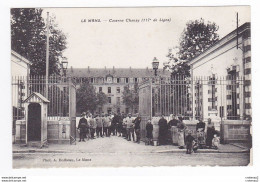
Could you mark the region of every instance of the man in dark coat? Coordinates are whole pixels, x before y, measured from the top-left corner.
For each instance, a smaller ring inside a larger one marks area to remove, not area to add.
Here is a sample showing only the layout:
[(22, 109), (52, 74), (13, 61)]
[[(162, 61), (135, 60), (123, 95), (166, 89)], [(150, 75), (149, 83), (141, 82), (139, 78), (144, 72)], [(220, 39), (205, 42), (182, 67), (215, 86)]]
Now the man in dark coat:
[(119, 135), (120, 138), (122, 135), (123, 123), (123, 119), (121, 114), (119, 112), (118, 117), (118, 123), (117, 128)]
[(160, 120), (159, 121), (158, 126), (159, 124), (159, 144), (161, 145), (165, 145), (167, 142), (167, 136), (168, 128), (167, 121), (164, 117), (164, 115), (162, 115)]
[(79, 131), (80, 129), (80, 138), (79, 142), (84, 141), (85, 143), (84, 137), (85, 139), (86, 134), (87, 126), (88, 128), (88, 123), (86, 118), (86, 114), (84, 111), (81, 116), (83, 117), (80, 119), (78, 126)]
[(153, 140), (153, 132), (152, 134), (153, 130), (153, 125), (152, 125), (150, 120), (149, 119), (146, 125), (146, 133), (147, 141), (147, 145), (151, 145)]
[(136, 135), (136, 139), (137, 137), (136, 142), (139, 143), (140, 143), (140, 128), (141, 118), (139, 114), (137, 114), (138, 116), (134, 121), (134, 128)]

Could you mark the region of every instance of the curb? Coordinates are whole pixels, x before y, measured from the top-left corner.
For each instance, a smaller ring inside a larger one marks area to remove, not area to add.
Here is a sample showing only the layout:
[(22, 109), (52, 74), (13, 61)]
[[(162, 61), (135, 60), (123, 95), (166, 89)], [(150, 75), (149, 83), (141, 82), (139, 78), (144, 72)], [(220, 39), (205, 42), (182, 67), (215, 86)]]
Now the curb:
[[(67, 153), (84, 153), (95, 154), (99, 154), (101, 153), (97, 153), (82, 151), (73, 151), (57, 150), (17, 150), (13, 151), (13, 154), (17, 154), (40, 153), (54, 153), (58, 154)], [(249, 150), (241, 150), (237, 151), (213, 150), (206, 150), (200, 149), (202, 150), (198, 150), (196, 153), (248, 153), (251, 151)], [(154, 153), (152, 154), (159, 153), (185, 153), (186, 151), (186, 149), (175, 149), (171, 150), (164, 150), (160, 151), (142, 152), (133, 153), (136, 154), (143, 154)], [(128, 153), (131, 154), (133, 154), (132, 152)], [(115, 153), (110, 153), (113, 154)]]
[[(251, 151), (249, 150), (244, 150), (234, 151), (230, 151), (226, 150), (228, 151), (222, 150), (199, 150), (194, 153), (248, 153)], [(159, 151), (153, 152), (156, 153), (184, 153), (186, 152), (185, 148), (184, 150), (182, 149), (178, 149), (180, 150), (173, 150)]]
[(229, 144), (239, 148), (246, 150), (251, 150), (249, 148), (242, 146), (238, 144), (232, 143)]

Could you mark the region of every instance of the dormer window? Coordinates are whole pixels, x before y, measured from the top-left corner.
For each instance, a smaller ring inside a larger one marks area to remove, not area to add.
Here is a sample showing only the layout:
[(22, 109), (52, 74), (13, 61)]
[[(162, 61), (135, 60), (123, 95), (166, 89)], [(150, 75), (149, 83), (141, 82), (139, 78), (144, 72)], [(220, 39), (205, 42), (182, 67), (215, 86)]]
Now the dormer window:
[(112, 83), (113, 79), (112, 77), (107, 77), (107, 81), (108, 83)]

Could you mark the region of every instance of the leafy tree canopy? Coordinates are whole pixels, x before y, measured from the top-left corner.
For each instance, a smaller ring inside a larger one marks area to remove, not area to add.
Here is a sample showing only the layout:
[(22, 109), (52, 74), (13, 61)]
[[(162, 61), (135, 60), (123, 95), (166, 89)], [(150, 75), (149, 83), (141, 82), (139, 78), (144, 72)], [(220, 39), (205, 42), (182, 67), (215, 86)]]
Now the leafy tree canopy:
[(209, 22), (205, 23), (204, 19), (201, 18), (201, 19), (193, 21), (189, 21), (186, 25), (186, 27), (183, 32), (181, 36), (179, 46), (174, 48), (175, 49), (169, 49), (167, 56), (169, 60), (165, 65), (166, 68), (170, 68), (172, 71), (172, 76), (180, 75), (189, 76), (190, 76), (188, 61), (189, 61), (196, 56), (202, 53), (203, 52), (212, 45), (216, 43), (219, 39), (219, 37), (217, 33), (219, 27), (213, 22), (213, 23)]
[[(46, 75), (46, 25), (42, 16), (42, 9), (36, 8), (11, 8), (11, 48), (32, 62), (31, 71), (31, 75)], [(55, 22), (55, 17), (50, 17), (49, 36), (49, 71), (50, 75), (55, 74), (59, 74), (60, 69), (60, 65), (59, 60), (64, 59), (63, 52), (66, 48), (66, 37), (64, 33), (60, 30)]]
[(101, 107), (108, 102), (108, 99), (106, 95), (102, 92), (96, 93), (94, 86), (87, 81), (81, 84), (79, 89), (77, 89), (76, 98), (76, 104), (77, 112), (84, 112), (89, 111), (93, 113), (98, 108), (96, 107)]
[(134, 89), (130, 89), (129, 86), (125, 86), (124, 88), (123, 95), (123, 102), (125, 105), (133, 110), (133, 109), (138, 107), (139, 101), (138, 89), (138, 85), (136, 83), (134, 86)]

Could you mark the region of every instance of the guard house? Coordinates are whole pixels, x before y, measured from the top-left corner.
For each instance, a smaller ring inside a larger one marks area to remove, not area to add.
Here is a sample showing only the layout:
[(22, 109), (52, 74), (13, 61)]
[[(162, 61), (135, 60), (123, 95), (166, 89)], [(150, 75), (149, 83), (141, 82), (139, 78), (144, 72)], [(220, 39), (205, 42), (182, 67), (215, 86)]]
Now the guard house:
[(23, 101), (23, 102), (25, 106), (25, 116), (26, 122), (25, 120), (26, 129), (25, 142), (26, 144), (35, 143), (40, 144), (40, 146), (43, 146), (46, 142), (47, 144), (47, 105), (50, 101), (45, 98), (44, 96), (39, 93), (35, 92), (33, 92), (28, 98)]

